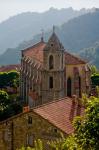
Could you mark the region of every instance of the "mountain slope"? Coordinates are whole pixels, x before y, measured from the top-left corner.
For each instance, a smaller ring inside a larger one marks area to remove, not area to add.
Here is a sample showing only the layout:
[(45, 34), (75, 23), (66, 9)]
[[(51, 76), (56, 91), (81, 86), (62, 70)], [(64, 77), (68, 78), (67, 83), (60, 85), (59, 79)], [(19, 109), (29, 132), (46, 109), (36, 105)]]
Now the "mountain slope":
[[(56, 32), (58, 35), (65, 48), (65, 49), (69, 49), (70, 52), (76, 53), (76, 54), (80, 52), (81, 49), (88, 48), (92, 46), (93, 46), (93, 44), (99, 41), (99, 10), (94, 11), (96, 12), (86, 14), (77, 18), (75, 18), (62, 25), (61, 27), (57, 27), (56, 30)], [(42, 35), (35, 35), (33, 39), (27, 42), (22, 43), (20, 47), (19, 45), (16, 49), (7, 50), (4, 54), (0, 56), (0, 64), (9, 64), (9, 60), (11, 64), (19, 62), (19, 59), (15, 61), (11, 61), (11, 55), (14, 58), (16, 58), (20, 52), (20, 50), (24, 49), (24, 48), (32, 45), (40, 40), (40, 36)], [(45, 36), (45, 41), (47, 41), (50, 34), (51, 34), (51, 30), (50, 32), (46, 32), (44, 38)]]
[(5, 21), (0, 24), (0, 53), (4, 52), (6, 49), (10, 47), (11, 48), (15, 47), (20, 43), (25, 40), (29, 40), (30, 39), (35, 35), (41, 32), (41, 29), (47, 30), (53, 26), (54, 25), (61, 25), (65, 22), (66, 22), (71, 19), (75, 17), (79, 16), (93, 10), (89, 10), (83, 9), (79, 11), (73, 10), (72, 8), (68, 8), (59, 10), (57, 9), (51, 8), (51, 9), (47, 11), (42, 13), (30, 12), (20, 14), (16, 16), (12, 17), (9, 19)]
[(93, 44), (93, 46), (88, 48), (85, 48), (79, 52), (80, 56), (84, 58), (90, 62), (92, 64), (96, 65), (96, 66), (99, 70), (99, 42), (95, 42), (97, 43)]

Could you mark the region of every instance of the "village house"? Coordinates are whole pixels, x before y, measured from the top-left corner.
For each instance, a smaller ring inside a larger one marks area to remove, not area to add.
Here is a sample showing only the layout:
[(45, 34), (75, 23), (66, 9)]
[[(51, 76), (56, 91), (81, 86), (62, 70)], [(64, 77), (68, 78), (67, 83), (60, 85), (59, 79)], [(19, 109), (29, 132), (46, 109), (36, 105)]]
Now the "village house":
[(45, 150), (50, 150), (49, 146), (47, 144), (48, 141), (53, 140), (53, 141), (57, 139), (61, 138), (61, 134), (59, 133), (63, 133), (64, 137), (65, 137), (73, 133), (74, 131), (73, 127), (72, 122), (75, 116), (83, 115), (84, 113), (84, 109), (79, 102), (80, 101), (75, 101), (74, 99), (68, 98), (62, 98), (64, 99), (57, 100), (44, 104), (40, 106), (27, 111), (6, 120), (0, 123), (0, 150), (15, 150), (21, 148), (22, 146), (26, 147), (29, 146), (34, 147), (34, 141), (38, 139), (40, 139), (42, 140), (44, 144)]

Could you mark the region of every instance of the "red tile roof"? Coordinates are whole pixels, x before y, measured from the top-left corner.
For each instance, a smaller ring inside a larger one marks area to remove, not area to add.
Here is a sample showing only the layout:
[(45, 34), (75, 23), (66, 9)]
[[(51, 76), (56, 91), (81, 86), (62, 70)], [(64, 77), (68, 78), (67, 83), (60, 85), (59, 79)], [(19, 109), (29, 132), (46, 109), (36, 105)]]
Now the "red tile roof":
[[(63, 48), (64, 49), (57, 36), (55, 33), (53, 33), (48, 41), (47, 45), (45, 42), (41, 41), (33, 46), (28, 48), (24, 50), (23, 51), (24, 56), (26, 56), (37, 59), (38, 60), (41, 62), (43, 62), (43, 56), (44, 48), (45, 48), (49, 49), (50, 47), (49, 45), (52, 43), (54, 43), (54, 49), (57, 48), (55, 49), (59, 49)], [(65, 60), (66, 64), (72, 65), (71, 64), (75, 65), (80, 64), (86, 64), (86, 62), (80, 58), (75, 56), (71, 54), (66, 51), (65, 52)]]
[(83, 107), (76, 102), (72, 101), (74, 100), (69, 98), (66, 98), (56, 101), (51, 102), (38, 107), (33, 109), (32, 111), (32, 108), (29, 112), (29, 110), (23, 113), (19, 114), (7, 119), (8, 120), (1, 121), (0, 124), (2, 124), (12, 120), (16, 118), (22, 116), (20, 115), (26, 114), (30, 112), (33, 112), (40, 116), (44, 119), (46, 120), (54, 126), (56, 127), (65, 133), (68, 134), (68, 135), (73, 133), (74, 132), (74, 128), (73, 127), (72, 122), (75, 116), (79, 116), (79, 115), (83, 116), (84, 114), (84, 107)]
[[(23, 50), (24, 57), (25, 56), (27, 56), (33, 59), (33, 58), (41, 62), (43, 62), (43, 51), (46, 46), (46, 43), (42, 42), (40, 42), (35, 45), (25, 50)], [(66, 50), (65, 52), (65, 63), (69, 65), (73, 65), (71, 64), (75, 65), (80, 64), (85, 64), (88, 62), (86, 62), (80, 58), (76, 56), (73, 56), (75, 55), (68, 53)]]
[(79, 103), (73, 101), (72, 99), (68, 98), (64, 98), (64, 99), (57, 101), (56, 101), (43, 105), (40, 107), (34, 109), (34, 112), (41, 116), (48, 121), (61, 130), (67, 134), (72, 134), (74, 132), (74, 128), (73, 127), (72, 122), (75, 116), (83, 115), (84, 113), (84, 107), (80, 107), (82, 106), (78, 104)]
[(65, 52), (65, 60), (66, 64), (70, 65), (74, 64), (72, 65), (82, 64), (86, 64), (87, 62), (81, 59), (81, 58), (69, 53), (66, 51)]
[(34, 58), (42, 62), (43, 62), (43, 51), (46, 45), (46, 43), (42, 42), (40, 42), (36, 44), (35, 45), (24, 50), (23, 51), (24, 56), (28, 56), (29, 57)]
[(1, 66), (0, 68), (0, 72), (8, 72), (13, 70), (20, 71), (20, 66), (21, 68), (20, 64), (14, 64), (16, 65), (11, 65)]

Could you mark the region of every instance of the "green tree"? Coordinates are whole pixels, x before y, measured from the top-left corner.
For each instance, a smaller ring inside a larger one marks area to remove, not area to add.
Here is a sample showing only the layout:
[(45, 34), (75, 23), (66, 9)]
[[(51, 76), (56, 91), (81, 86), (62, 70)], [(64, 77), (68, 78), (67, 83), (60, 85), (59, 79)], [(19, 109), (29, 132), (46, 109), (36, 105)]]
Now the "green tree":
[(92, 84), (94, 87), (99, 86), (99, 74), (95, 74), (91, 76)]
[(98, 71), (95, 65), (93, 65), (90, 67), (91, 71), (92, 74), (96, 74)]
[(4, 91), (0, 90), (0, 121), (4, 120), (8, 118), (21, 112), (22, 112), (22, 107), (20, 103), (19, 98), (13, 99), (13, 97), (8, 95), (8, 93)]
[(2, 91), (0, 89), (0, 121), (4, 119), (5, 119), (7, 114), (6, 113), (7, 108), (8, 110), (9, 104), (9, 97), (7, 93), (8, 92)]
[(18, 87), (19, 85), (19, 72), (15, 71), (11, 71), (9, 72), (8, 73), (8, 82), (9, 86), (14, 87)]
[(8, 78), (8, 73), (6, 72), (0, 72), (0, 87), (1, 89), (7, 86)]
[(91, 97), (90, 101), (88, 103), (88, 107), (87, 105), (86, 112), (84, 118), (79, 117), (75, 119), (74, 123), (75, 133), (75, 138), (77, 143), (82, 149), (83, 150), (98, 150), (99, 148), (99, 98)]
[(16, 149), (19, 150), (44, 150), (43, 147), (43, 143), (39, 138), (36, 142), (35, 140), (35, 144), (34, 148), (27, 147), (23, 147), (20, 149)]
[(9, 101), (9, 97), (7, 93), (7, 92), (0, 90), (0, 105), (4, 107), (4, 106), (8, 105)]
[(1, 89), (7, 87), (5, 86), (15, 87), (15, 88), (19, 86), (19, 74), (20, 76), (19, 72), (15, 71), (12, 71), (8, 72), (1, 72), (0, 75), (0, 87)]

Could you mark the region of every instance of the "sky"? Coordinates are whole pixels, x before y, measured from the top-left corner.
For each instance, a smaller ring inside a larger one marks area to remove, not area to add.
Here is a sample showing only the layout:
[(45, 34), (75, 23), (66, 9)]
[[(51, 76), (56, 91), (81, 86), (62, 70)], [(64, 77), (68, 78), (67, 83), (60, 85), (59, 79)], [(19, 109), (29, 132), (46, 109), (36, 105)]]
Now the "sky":
[(31, 11), (32, 12), (43, 12), (47, 10), (52, 7), (60, 9), (63, 8), (73, 7), (73, 8), (78, 10), (82, 8), (90, 8), (95, 7), (99, 8), (99, 0), (0, 0), (0, 22), (1, 22), (7, 19), (12, 16), (19, 14), (23, 12)]

